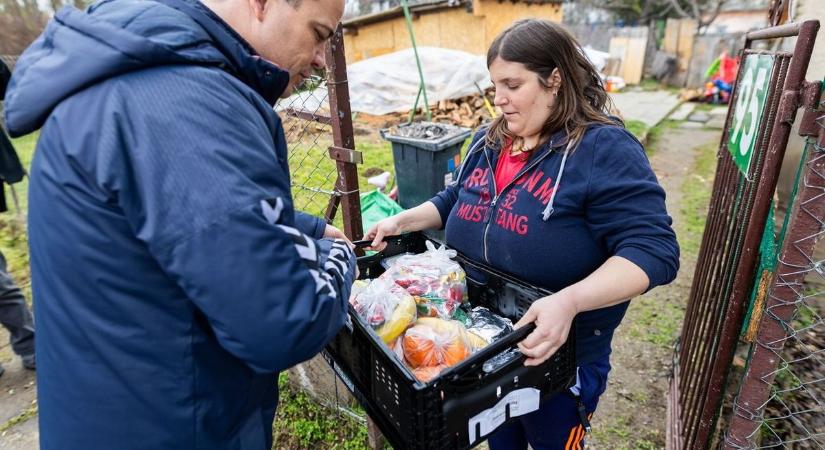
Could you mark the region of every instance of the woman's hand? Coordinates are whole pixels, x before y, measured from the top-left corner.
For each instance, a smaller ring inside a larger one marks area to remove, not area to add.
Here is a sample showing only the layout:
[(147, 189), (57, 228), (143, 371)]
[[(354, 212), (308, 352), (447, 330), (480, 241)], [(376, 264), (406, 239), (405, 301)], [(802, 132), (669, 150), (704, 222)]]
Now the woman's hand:
[(550, 357), (566, 342), (572, 322), (578, 311), (573, 298), (569, 290), (562, 291), (535, 301), (514, 327), (518, 328), (532, 322), (536, 322), (536, 329), (523, 340), (518, 346), (520, 350), (527, 358), (524, 366), (536, 366), (544, 362)]
[(386, 247), (387, 243), (382, 240), (387, 236), (392, 236), (401, 234), (402, 230), (399, 221), (399, 214), (382, 220), (371, 227), (364, 237), (366, 239), (372, 239), (372, 243), (370, 247), (367, 247), (368, 250), (381, 251)]

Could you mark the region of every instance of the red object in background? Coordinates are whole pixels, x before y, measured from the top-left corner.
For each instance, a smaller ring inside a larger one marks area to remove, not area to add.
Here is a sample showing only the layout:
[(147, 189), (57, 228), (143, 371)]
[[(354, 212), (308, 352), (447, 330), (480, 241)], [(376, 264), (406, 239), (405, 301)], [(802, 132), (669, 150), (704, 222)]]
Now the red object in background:
[(739, 57), (730, 57), (723, 53), (720, 58), (720, 64), (718, 74), (718, 78), (724, 82), (732, 85), (736, 78), (739, 67)]

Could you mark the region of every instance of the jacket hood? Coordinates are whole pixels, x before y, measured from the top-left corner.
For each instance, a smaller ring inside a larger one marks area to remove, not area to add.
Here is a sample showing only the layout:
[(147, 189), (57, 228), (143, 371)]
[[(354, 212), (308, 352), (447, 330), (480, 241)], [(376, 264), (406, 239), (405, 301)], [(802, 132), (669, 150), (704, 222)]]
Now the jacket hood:
[(248, 44), (210, 10), (195, 0), (103, 0), (83, 12), (68, 6), (58, 12), (40, 37), (23, 53), (16, 66), (6, 93), (5, 114), (8, 131), (13, 136), (20, 136), (39, 129), (52, 111), (61, 101), (90, 86), (123, 74), (163, 65), (193, 64), (219, 67), (234, 75), (257, 92), (270, 104), (274, 104), (288, 83), (289, 74), (259, 56)]

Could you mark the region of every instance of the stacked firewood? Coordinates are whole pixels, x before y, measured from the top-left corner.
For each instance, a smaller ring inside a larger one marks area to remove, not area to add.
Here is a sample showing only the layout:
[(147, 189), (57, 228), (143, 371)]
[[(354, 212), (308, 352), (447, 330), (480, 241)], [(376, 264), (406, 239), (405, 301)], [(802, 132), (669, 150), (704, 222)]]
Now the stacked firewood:
[[(432, 111), (433, 121), (437, 122), (448, 123), (464, 127), (473, 128), (491, 119), (491, 115), (480, 94), (477, 94), (456, 99), (439, 101), (436, 106)], [(488, 100), (492, 106), (493, 99), (491, 94), (487, 94)]]

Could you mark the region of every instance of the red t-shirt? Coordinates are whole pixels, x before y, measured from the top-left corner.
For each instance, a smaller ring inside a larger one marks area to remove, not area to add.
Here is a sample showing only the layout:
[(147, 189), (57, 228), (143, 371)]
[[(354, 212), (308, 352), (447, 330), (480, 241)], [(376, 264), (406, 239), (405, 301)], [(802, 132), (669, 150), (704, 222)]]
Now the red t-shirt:
[(530, 152), (525, 152), (515, 156), (511, 155), (512, 143), (508, 143), (501, 150), (494, 173), (496, 189), (497, 189), (496, 195), (500, 194), (503, 188), (514, 179), (517, 174), (526, 164), (530, 157)]

